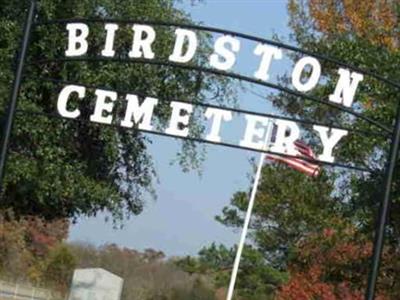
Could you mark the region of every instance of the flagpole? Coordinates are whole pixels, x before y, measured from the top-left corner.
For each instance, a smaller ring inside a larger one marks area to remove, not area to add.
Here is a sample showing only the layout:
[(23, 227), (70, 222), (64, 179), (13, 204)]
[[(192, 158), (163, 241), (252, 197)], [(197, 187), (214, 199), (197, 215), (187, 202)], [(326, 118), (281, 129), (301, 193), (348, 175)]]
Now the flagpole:
[[(260, 155), (259, 161), (254, 181), (250, 197), (249, 203), (246, 214), (244, 224), (239, 243), (236, 255), (232, 272), (229, 286), (226, 300), (232, 300), (234, 290), (236, 282), (237, 275), (242, 254), (247, 234), (254, 205), (256, 195), (260, 179), (261, 179), (261, 173), (264, 163), (266, 153), (262, 152)], [(266, 137), (264, 142), (263, 149), (266, 149), (269, 140), (273, 122), (270, 122), (267, 129)]]

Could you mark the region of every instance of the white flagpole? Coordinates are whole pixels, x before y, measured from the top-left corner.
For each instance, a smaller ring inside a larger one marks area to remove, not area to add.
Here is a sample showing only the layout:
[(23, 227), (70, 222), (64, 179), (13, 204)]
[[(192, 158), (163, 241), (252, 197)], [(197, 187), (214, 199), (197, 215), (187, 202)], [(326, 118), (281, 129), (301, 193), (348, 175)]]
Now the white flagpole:
[[(232, 300), (234, 290), (238, 271), (241, 258), (247, 234), (251, 216), (259, 183), (261, 176), (262, 167), (263, 167), (266, 154), (265, 153), (261, 153), (251, 193), (248, 207), (245, 218), (244, 225), (242, 232), (235, 259), (230, 281), (228, 292), (226, 300)], [(272, 130), (273, 122), (269, 122), (267, 129), (266, 136), (263, 147), (263, 149), (266, 149), (269, 141)]]

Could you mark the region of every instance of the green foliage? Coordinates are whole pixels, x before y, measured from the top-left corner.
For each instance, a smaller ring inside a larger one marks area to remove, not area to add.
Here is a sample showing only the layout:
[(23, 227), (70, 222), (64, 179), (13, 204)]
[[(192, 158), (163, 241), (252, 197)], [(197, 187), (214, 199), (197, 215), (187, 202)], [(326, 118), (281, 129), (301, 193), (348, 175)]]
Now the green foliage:
[(76, 266), (76, 259), (73, 255), (68, 246), (64, 244), (60, 244), (52, 250), (47, 258), (45, 263), (44, 276), (44, 281), (48, 287), (52, 287), (62, 293), (66, 293), (68, 291), (74, 270)]
[[(337, 210), (337, 199), (332, 197), (333, 189), (332, 185), (333, 177), (329, 179), (328, 174), (324, 174), (314, 180), (281, 164), (274, 164), (264, 166), (250, 226), (250, 238), (256, 242), (257, 246), (264, 254), (265, 259), (278, 268), (284, 267), (288, 252), (291, 246), (311, 231), (320, 230), (326, 225), (330, 223)], [(248, 194), (243, 191), (237, 193), (232, 197), (231, 206), (223, 208), (223, 215), (217, 217), (217, 220), (227, 226), (241, 229), (248, 204)]]
[[(287, 281), (287, 277), (286, 273), (273, 268), (264, 258), (258, 250), (250, 246), (244, 247), (239, 271), (237, 280), (236, 289), (239, 295), (245, 299), (266, 299), (265, 295), (272, 295), (275, 286), (282, 284)], [(185, 271), (191, 273), (195, 273), (206, 274), (213, 277), (214, 281), (214, 285), (218, 288), (226, 288), (229, 284), (230, 276), (236, 252), (236, 247), (229, 249), (222, 245), (217, 246), (213, 243), (211, 246), (203, 248), (199, 253), (198, 257), (187, 257), (178, 261), (177, 265)]]
[[(249, 237), (254, 246), (247, 245), (244, 250), (238, 275), (237, 292), (246, 299), (259, 299), (272, 298), (277, 287), (286, 282), (288, 278), (286, 266), (289, 255), (296, 244), (311, 232), (320, 230), (331, 223), (337, 211), (337, 199), (332, 196), (333, 190), (332, 183), (334, 179), (330, 179), (326, 173), (315, 179), (312, 179), (280, 164), (274, 164), (263, 167), (262, 175), (250, 225)], [(234, 194), (230, 206), (224, 208), (222, 214), (216, 219), (227, 226), (238, 229), (242, 227), (248, 204), (248, 192), (241, 191)], [(212, 261), (212, 257), (225, 257), (227, 252), (231, 252), (233, 258), (236, 252), (235, 248), (215, 253), (215, 247), (211, 247), (204, 261)]]
[[(219, 91), (232, 99), (232, 92), (228, 80), (177, 68), (159, 67), (134, 63), (76, 62), (35, 64), (39, 59), (64, 57), (67, 40), (66, 27), (62, 25), (36, 26), (32, 34), (25, 77), (17, 109), (31, 113), (18, 113), (15, 122), (2, 197), (1, 208), (12, 208), (18, 215), (40, 215), (49, 219), (62, 217), (75, 218), (81, 215), (95, 215), (100, 211), (108, 211), (117, 220), (142, 211), (145, 193), (153, 194), (152, 183), (156, 174), (147, 147), (150, 139), (136, 130), (124, 130), (86, 122), (76, 122), (45, 116), (56, 111), (55, 103), (61, 85), (42, 79), (49, 78), (106, 87), (115, 90), (140, 93), (163, 98), (199, 101)], [(164, 20), (174, 22), (190, 23), (188, 16), (174, 8), (172, 0), (127, 1), (95, 0), (74, 1), (44, 0), (38, 2), (38, 21), (69, 18), (100, 18), (104, 17), (126, 19)], [(12, 61), (18, 48), (28, 1), (0, 0), (0, 67), (0, 106), (4, 112), (13, 75)], [(177, 159), (185, 171), (199, 167), (204, 154), (203, 149), (192, 142), (184, 142)], [(157, 58), (164, 59), (172, 52), (174, 32), (172, 28), (159, 27), (157, 31), (157, 40), (154, 45)], [(105, 32), (101, 24), (91, 24), (88, 57), (97, 56), (104, 45)], [(132, 44), (132, 31), (129, 25), (121, 25), (115, 47), (122, 58)], [(209, 48), (209, 37), (205, 34), (199, 34), (200, 54), (194, 59), (193, 64), (202, 64)], [(162, 126), (166, 121), (170, 112), (169, 103), (162, 101), (155, 113), (157, 126)], [(95, 104), (92, 90), (81, 105), (82, 116), (86, 118)], [(203, 128), (199, 119), (193, 121), (193, 132), (200, 134)], [(119, 104), (114, 115), (117, 120), (123, 107)]]

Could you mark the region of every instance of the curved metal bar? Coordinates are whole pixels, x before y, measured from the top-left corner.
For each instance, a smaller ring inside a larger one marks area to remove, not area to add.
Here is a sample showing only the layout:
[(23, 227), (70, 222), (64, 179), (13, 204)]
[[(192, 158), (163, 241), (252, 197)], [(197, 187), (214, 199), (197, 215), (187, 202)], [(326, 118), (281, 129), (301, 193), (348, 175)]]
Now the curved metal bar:
[[(360, 167), (347, 164), (343, 163), (333, 163), (327, 162), (311, 159), (304, 157), (295, 156), (264, 150), (241, 146), (224, 142), (215, 142), (195, 137), (184, 137), (177, 135), (169, 134), (162, 132), (147, 130), (136, 128), (127, 128), (123, 127), (124, 130), (134, 130), (146, 133), (151, 134), (162, 136), (173, 137), (179, 139), (187, 140), (200, 143), (205, 143), (215, 145), (223, 146), (236, 149), (249, 150), (249, 151), (263, 153), (275, 155), (283, 157), (302, 159), (302, 160), (317, 164), (322, 164), (328, 166), (348, 169), (356, 171), (365, 172), (372, 174), (379, 172), (379, 171), (369, 168)], [(87, 123), (104, 126), (104, 125), (117, 128), (122, 128), (115, 124), (103, 124), (92, 122), (88, 120), (84, 119), (71, 119), (63, 118), (57, 113), (49, 113), (37, 112), (26, 110), (17, 110), (17, 113), (28, 115), (33, 115), (44, 116), (54, 118), (58, 120), (63, 120), (83, 123)]]
[(218, 33), (237, 37), (261, 43), (268, 44), (288, 50), (300, 53), (320, 59), (355, 71), (372, 77), (400, 89), (400, 83), (392, 80), (368, 70), (363, 69), (347, 63), (342, 62), (335, 58), (316, 53), (269, 39), (262, 38), (229, 30), (225, 30), (214, 27), (190, 24), (182, 24), (174, 22), (140, 20), (129, 20), (106, 18), (102, 19), (96, 18), (74, 18), (70, 19), (62, 19), (37, 22), (34, 25), (40, 26), (56, 24), (76, 23), (80, 22), (101, 23), (109, 23), (132, 24), (136, 23), (140, 24), (157, 26), (176, 27)]
[(100, 57), (77, 57), (67, 58), (45, 59), (30, 62), (30, 64), (42, 64), (62, 62), (103, 62), (113, 62), (130, 63), (147, 64), (160, 66), (175, 67), (190, 70), (194, 70), (232, 78), (260, 85), (287, 93), (300, 98), (309, 100), (318, 103), (329, 106), (352, 115), (369, 123), (391, 134), (393, 130), (377, 121), (365, 116), (350, 109), (332, 102), (321, 100), (313, 96), (307, 95), (276, 84), (271, 83), (256, 79), (243, 75), (231, 72), (227, 72), (206, 67), (194, 66), (170, 62), (155, 60), (141, 59), (111, 58), (98, 56)]
[(200, 106), (210, 108), (222, 109), (232, 111), (236, 113), (253, 115), (258, 116), (275, 119), (280, 119), (285, 120), (292, 121), (309, 125), (316, 125), (330, 127), (334, 126), (336, 129), (340, 129), (345, 130), (351, 133), (355, 133), (364, 135), (369, 136), (375, 136), (385, 138), (385, 139), (390, 138), (390, 134), (386, 134), (361, 130), (356, 130), (352, 128), (348, 127), (338, 126), (332, 124), (328, 124), (320, 122), (289, 117), (266, 113), (257, 113), (252, 111), (246, 110), (230, 107), (223, 105), (215, 105), (206, 103), (198, 102), (194, 102), (186, 100), (174, 100), (167, 98), (163, 98), (156, 95), (146, 94), (140, 91), (131, 91), (116, 89), (113, 90), (107, 87), (98, 86), (96, 85), (84, 84), (71, 81), (60, 80), (51, 78), (41, 77), (40, 76), (39, 80), (50, 82), (57, 84), (68, 85), (78, 85), (83, 86), (90, 89), (100, 89), (108, 91), (115, 91), (119, 94), (134, 94), (143, 97), (152, 97), (157, 98), (163, 101), (170, 102), (190, 103), (191, 104)]

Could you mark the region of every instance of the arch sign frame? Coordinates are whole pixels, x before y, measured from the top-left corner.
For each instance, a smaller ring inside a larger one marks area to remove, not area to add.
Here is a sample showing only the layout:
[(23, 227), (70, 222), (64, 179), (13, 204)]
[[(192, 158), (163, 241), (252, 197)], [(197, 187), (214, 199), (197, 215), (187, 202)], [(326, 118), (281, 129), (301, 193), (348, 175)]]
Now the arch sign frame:
[[(367, 76), (400, 90), (400, 84), (370, 71), (349, 65), (335, 59), (274, 41), (236, 32), (198, 25), (134, 20), (100, 19), (71, 19), (36, 22), (36, 0), (31, 0), (27, 16), (12, 89), (5, 120), (0, 148), (0, 190), (1, 190), (10, 137), (16, 112), (29, 113), (17, 110), (17, 102), (23, 78), (23, 71), (29, 46), (30, 35), (35, 26), (64, 25), (68, 33), (68, 46), (63, 58), (48, 59), (32, 62), (30, 64), (63, 63), (85, 61), (122, 62), (179, 68), (231, 78), (274, 89), (292, 96), (324, 105), (362, 120), (375, 127), (374, 131), (362, 131), (338, 125), (334, 128), (330, 124), (278, 115), (248, 111), (230, 107), (171, 99), (161, 99), (170, 103), (171, 115), (168, 128), (163, 131), (154, 131), (151, 121), (153, 112), (160, 99), (153, 95), (145, 95), (128, 91), (115, 91), (105, 88), (48, 78), (40, 78), (63, 86), (57, 101), (57, 113), (47, 116), (64, 118), (74, 121), (81, 121), (79, 107), (69, 111), (68, 104), (72, 93), (83, 99), (88, 89), (95, 90), (96, 104), (89, 122), (135, 129), (142, 132), (228, 147), (254, 151), (261, 153), (235, 261), (229, 286), (227, 300), (232, 299), (243, 246), (245, 241), (264, 158), (268, 154), (284, 157), (299, 157), (299, 153), (295, 150), (294, 143), (299, 137), (300, 133), (297, 123), (311, 125), (315, 135), (319, 137), (322, 151), (315, 159), (300, 157), (303, 161), (372, 173), (377, 171), (353, 164), (336, 162), (333, 153), (334, 148), (349, 132), (359, 134), (380, 136), (390, 141), (389, 157), (386, 163), (384, 188), (375, 230), (374, 245), (365, 299), (370, 300), (374, 299), (390, 203), (392, 181), (398, 155), (400, 139), (400, 106), (398, 102), (394, 126), (387, 126), (352, 109), (353, 100), (359, 83)], [(295, 90), (269, 82), (268, 70), (273, 60), (282, 58), (282, 49), (305, 55), (296, 62), (292, 75), (292, 84)], [(258, 43), (253, 53), (260, 57), (260, 64), (253, 78), (228, 71), (235, 64), (235, 55), (239, 50), (240, 46), (238, 38)], [(319, 60), (339, 66), (337, 85), (327, 101), (305, 94), (316, 86), (321, 76), (321, 67)], [(214, 43), (214, 52), (209, 59), (209, 67), (188, 65), (195, 54), (198, 42), (194, 31), (203, 31), (222, 35)], [(175, 42), (173, 50), (167, 61), (157, 60), (150, 46), (156, 37), (154, 26), (175, 28)], [(232, 112), (244, 114), (247, 123), (243, 138), (236, 144), (224, 142), (220, 135), (221, 124), (232, 120)], [(189, 136), (189, 121), (194, 105), (203, 107), (206, 118), (213, 122), (206, 138), (193, 137)], [(88, 24), (103, 23), (106, 34), (104, 46), (101, 56), (87, 57), (89, 28)], [(114, 41), (119, 24), (132, 25), (133, 44), (128, 56), (123, 58), (115, 56)], [(127, 102), (124, 119), (118, 124), (114, 125), (111, 113), (119, 94), (123, 94)], [(303, 72), (307, 68), (312, 71), (305, 82), (302, 78)], [(271, 132), (275, 130), (273, 139)]]

